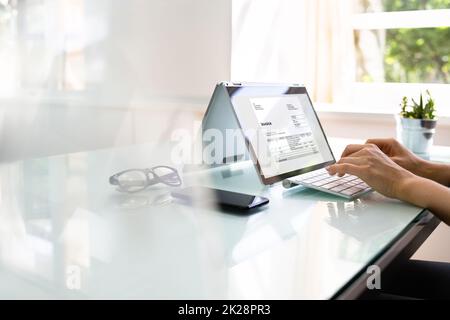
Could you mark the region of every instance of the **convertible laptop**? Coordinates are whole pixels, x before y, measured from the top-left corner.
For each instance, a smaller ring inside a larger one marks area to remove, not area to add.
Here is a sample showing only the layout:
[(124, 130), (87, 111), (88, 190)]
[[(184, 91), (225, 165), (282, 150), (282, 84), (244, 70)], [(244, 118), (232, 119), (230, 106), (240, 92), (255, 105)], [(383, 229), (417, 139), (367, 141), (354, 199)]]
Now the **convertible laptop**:
[(351, 199), (358, 197), (372, 190), (369, 186), (356, 176), (347, 175), (343, 177), (330, 176), (325, 168), (336, 163), (335, 159), (312, 103), (305, 87), (300, 85), (222, 83), (217, 86), (222, 86), (229, 96), (231, 104), (249, 150), (261, 179), (264, 184), (270, 185), (281, 181), (286, 188), (299, 185)]

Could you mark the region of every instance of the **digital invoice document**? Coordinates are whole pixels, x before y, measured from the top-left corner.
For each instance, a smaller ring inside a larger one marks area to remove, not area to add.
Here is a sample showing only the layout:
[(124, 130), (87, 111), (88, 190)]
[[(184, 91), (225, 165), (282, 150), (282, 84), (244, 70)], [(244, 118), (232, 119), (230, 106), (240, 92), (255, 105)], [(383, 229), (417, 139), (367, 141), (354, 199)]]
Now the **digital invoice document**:
[(319, 121), (307, 94), (286, 94), (277, 96), (256, 97), (248, 96), (236, 96), (233, 102), (234, 109), (245, 135), (251, 144), (260, 164), (261, 170), (265, 177), (269, 178), (328, 162), (334, 159)]

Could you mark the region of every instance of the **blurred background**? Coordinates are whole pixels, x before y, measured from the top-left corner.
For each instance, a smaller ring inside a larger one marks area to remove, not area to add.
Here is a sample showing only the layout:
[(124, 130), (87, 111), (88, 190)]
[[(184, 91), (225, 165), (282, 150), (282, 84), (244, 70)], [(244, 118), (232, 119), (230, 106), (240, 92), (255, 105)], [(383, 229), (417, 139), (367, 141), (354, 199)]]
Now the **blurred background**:
[(6, 161), (170, 139), (172, 131), (181, 127), (192, 128), (194, 122), (201, 120), (216, 82), (223, 80), (305, 83), (309, 89), (329, 135), (338, 137), (365, 138), (376, 136), (395, 136), (394, 114), (399, 112), (399, 103), (404, 95), (417, 96), (421, 90), (429, 89), (436, 99), (441, 122), (436, 139), (438, 144), (450, 144), (450, 75), (450, 0), (206, 0), (95, 0), (0, 0), (0, 160)]
[[(436, 100), (439, 122), (435, 144), (450, 146), (450, 0), (126, 0), (0, 0), (0, 164), (19, 161), (0, 172), (0, 211), (18, 215), (22, 211), (29, 213), (35, 229), (50, 233), (49, 216), (63, 222), (62, 215), (80, 217), (69, 229), (69, 236), (80, 241), (66, 251), (75, 256), (88, 257), (89, 253), (77, 249), (90, 247), (84, 234), (88, 232), (88, 225), (83, 223), (90, 213), (78, 207), (79, 203), (89, 202), (106, 183), (106, 179), (100, 180), (97, 169), (105, 164), (103, 158), (81, 153), (66, 161), (64, 157), (47, 160), (20, 161), (62, 154), (150, 143), (155, 149), (147, 149), (140, 159), (109, 159), (113, 163), (131, 162), (136, 167), (163, 164), (156, 157), (164, 152), (158, 145), (170, 140), (176, 130), (184, 128), (193, 134), (196, 126), (203, 116), (216, 83), (222, 80), (306, 83), (328, 136), (358, 139), (377, 137), (396, 137), (395, 115), (401, 111), (399, 105), (403, 96), (416, 96), (428, 89)], [(450, 230), (441, 225), (417, 254), (419, 258), (450, 262), (448, 247)], [(17, 257), (19, 250), (3, 238), (3, 257)], [(66, 179), (65, 172), (82, 172), (89, 180)], [(4, 218), (0, 225), (7, 237), (12, 229)], [(61, 209), (49, 213), (52, 200), (61, 203)], [(52, 256), (47, 242), (43, 244), (44, 256)]]

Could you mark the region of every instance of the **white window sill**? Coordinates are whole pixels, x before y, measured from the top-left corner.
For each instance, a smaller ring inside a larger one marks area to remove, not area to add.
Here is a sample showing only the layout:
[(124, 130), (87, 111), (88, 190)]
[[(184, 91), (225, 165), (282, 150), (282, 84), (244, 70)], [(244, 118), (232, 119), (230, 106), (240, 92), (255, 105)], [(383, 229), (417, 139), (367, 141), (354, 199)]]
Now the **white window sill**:
[[(372, 121), (374, 122), (383, 121), (390, 121), (395, 117), (395, 113), (389, 110), (389, 108), (367, 109), (363, 109), (355, 107), (349, 106), (337, 105), (331, 104), (315, 103), (315, 109), (318, 113), (321, 118), (323, 117), (329, 119), (344, 119)], [(450, 127), (450, 113), (447, 112), (438, 116), (438, 121), (440, 126)]]

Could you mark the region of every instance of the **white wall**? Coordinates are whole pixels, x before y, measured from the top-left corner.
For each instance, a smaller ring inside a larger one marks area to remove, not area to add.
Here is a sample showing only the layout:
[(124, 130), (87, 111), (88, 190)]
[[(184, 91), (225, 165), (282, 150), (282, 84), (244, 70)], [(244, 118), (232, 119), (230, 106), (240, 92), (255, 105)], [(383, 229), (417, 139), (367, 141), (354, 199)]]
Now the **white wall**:
[(105, 35), (99, 34), (99, 40), (87, 48), (88, 72), (91, 76), (92, 86), (99, 86), (98, 90), (104, 99), (116, 94), (120, 98), (140, 100), (156, 97), (209, 97), (215, 83), (220, 80), (226, 80), (230, 78), (231, 42), (231, 6), (228, 0), (126, 0), (86, 1), (86, 14), (103, 26)]
[[(21, 14), (32, 14), (31, 6), (45, 2), (47, 13), (42, 44), (39, 37), (19, 35), (15, 40), (17, 53), (12, 59), (20, 59), (16, 73), (0, 74), (0, 83), (8, 83), (40, 72), (31, 85), (27, 81), (15, 91), (0, 92), (0, 161), (19, 159), (116, 146), (157, 140), (182, 124), (186, 107), (205, 107), (217, 81), (230, 79), (231, 41), (231, 0), (79, 0), (83, 7), (81, 17), (64, 23), (63, 0), (48, 0), (40, 1), (24, 0), (18, 12), (19, 19), (26, 20)], [(84, 61), (81, 65), (85, 86), (83, 90), (70, 92), (61, 90), (57, 79), (61, 77), (64, 52), (70, 46), (81, 47)], [(0, 36), (0, 50), (6, 46)], [(176, 112), (177, 107), (185, 111), (180, 113)]]

